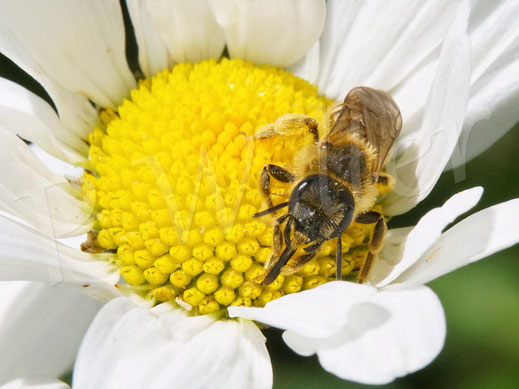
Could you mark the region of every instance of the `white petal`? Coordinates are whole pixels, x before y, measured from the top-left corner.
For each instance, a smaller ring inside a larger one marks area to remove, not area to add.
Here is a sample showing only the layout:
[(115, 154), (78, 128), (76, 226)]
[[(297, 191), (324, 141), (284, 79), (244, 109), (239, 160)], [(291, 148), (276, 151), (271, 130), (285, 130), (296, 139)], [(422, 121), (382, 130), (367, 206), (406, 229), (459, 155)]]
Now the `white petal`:
[(386, 279), (396, 266), (401, 262), (404, 252), (409, 233), (413, 230), (413, 227), (392, 228), (385, 233), (382, 250), (379, 253), (369, 274), (367, 283), (374, 285), (379, 285), (382, 280)]
[(303, 337), (287, 331), (282, 337), (294, 351), (304, 350), (306, 355), (316, 352), (324, 369), (342, 378), (366, 384), (385, 384), (397, 378), (420, 369), (430, 363), (442, 349), (446, 331), (443, 309), (436, 295), (426, 286), (412, 289), (381, 291), (367, 301), (351, 308), (348, 321), (341, 331), (326, 339), (315, 339)]
[(304, 79), (313, 84), (317, 84), (318, 77), (319, 73), (320, 55), (320, 45), (318, 40), (314, 45), (303, 58), (294, 64), (287, 68), (287, 70), (293, 72), (297, 76)]
[(2, 179), (0, 186), (0, 209), (24, 220), (43, 233), (53, 237), (60, 237), (78, 235), (90, 230), (93, 222), (92, 215), (92, 207), (75, 197), (78, 193), (65, 178), (51, 173), (31, 151), (29, 147), (19, 138), (13, 134), (4, 132), (0, 127), (0, 135), (2, 139), (0, 146), (0, 175)]
[(10, 382), (2, 386), (1, 385), (1, 389), (69, 389), (70, 387), (62, 381), (55, 379), (46, 378), (42, 377), (43, 378), (21, 378)]
[(146, 0), (151, 20), (165, 42), (170, 55), (175, 62), (197, 62), (209, 58), (219, 58), (224, 50), (225, 42), (223, 32), (216, 22), (206, 0), (192, 0), (187, 2), (182, 0)]
[(429, 93), (425, 107), (423, 122), (420, 130), (398, 140), (394, 152), (395, 158), (390, 159), (387, 166), (387, 170), (396, 180), (396, 188), (383, 200), (384, 210), (387, 215), (396, 215), (406, 212), (428, 195), (434, 186), (448, 161), (457, 142), (462, 126), (468, 100), (470, 83), (470, 45), (466, 30), (469, 7), (463, 2), (443, 44), (434, 82)]
[(49, 154), (43, 150), (35, 144), (31, 144), (30, 147), (31, 150), (35, 155), (45, 166), (48, 169), (53, 173), (57, 175), (76, 180), (80, 179), (84, 172), (84, 169), (70, 164)]
[(519, 198), (485, 209), (468, 217), (448, 230), (437, 240), (436, 244), (429, 248), (416, 264), (403, 273), (395, 282), (409, 284), (423, 284), (461, 267), (493, 254), (493, 253), (511, 246), (519, 242), (519, 230), (516, 225), (519, 218)]
[(118, 268), (109, 262), (107, 254), (93, 255), (71, 248), (37, 232), (31, 228), (23, 225), (0, 215), (0, 246), (3, 250), (0, 254), (0, 281), (24, 280), (48, 282), (53, 284), (61, 282), (93, 288), (102, 288), (106, 285), (115, 285), (119, 278)]
[(341, 85), (334, 85), (340, 82), (341, 73), (347, 65), (347, 61), (343, 62), (340, 58), (346, 58), (345, 53), (347, 51), (344, 45), (347, 37), (355, 21), (359, 15), (361, 8), (366, 4), (357, 1), (333, 0), (327, 1), (327, 11), (325, 25), (320, 41), (320, 57), (319, 80), (318, 86), (320, 91), (330, 97), (338, 100), (342, 100), (345, 94)]
[(52, 107), (42, 99), (24, 88), (8, 80), (0, 78), (0, 125), (3, 129), (16, 134), (27, 140), (34, 142), (51, 154), (59, 158), (68, 160), (73, 163), (83, 162), (88, 152), (88, 147), (82, 139), (64, 127)]
[(341, 101), (351, 88), (361, 85), (366, 85), (385, 90), (389, 90), (396, 86), (415, 67), (441, 43), (452, 21), (456, 5), (454, 2), (437, 0), (417, 2), (412, 0), (405, 1), (399, 0), (389, 1), (385, 0), (365, 2), (337, 0), (330, 0), (328, 5), (326, 26), (321, 39), (321, 66), (318, 88), (329, 96)]
[[(518, 44), (519, 24), (517, 8), (519, 4), (513, 1), (473, 1), (468, 27), (471, 44), (471, 63), (472, 67), (470, 97), (461, 136), (452, 156), (452, 164), (447, 165), (447, 168), (460, 166), (487, 148), (516, 123), (519, 118), (517, 111), (513, 107), (517, 106), (519, 97), (518, 79), (516, 75), (519, 71)], [(400, 84), (390, 91), (401, 110), (405, 122), (401, 137), (415, 132), (421, 125), (425, 98), (428, 91), (437, 66), (439, 50), (434, 50), (417, 66), (412, 70)], [(460, 170), (455, 172), (460, 180), (464, 178), (464, 171)], [(450, 3), (455, 7), (455, 2)]]
[[(472, 76), (473, 83), (490, 70), (496, 70), (495, 65), (504, 57), (512, 58), (512, 54), (516, 54), (515, 47), (519, 34), (519, 14), (519, 4), (514, 1), (510, 1), (502, 0), (489, 3), (482, 0), (474, 1), (469, 27), (471, 37), (472, 57), (474, 65)], [(513, 59), (517, 59), (515, 55)]]
[(37, 0), (20, 2), (13, 0), (2, 2), (0, 45), (0, 50), (16, 62), (23, 68), (25, 64), (17, 62), (29, 56), (33, 58), (34, 63), (26, 66), (38, 65), (33, 71), (51, 79), (68, 90), (85, 96), (101, 106), (116, 108), (135, 86), (135, 81), (128, 67), (125, 55), (125, 38), (123, 21), (119, 1), (115, 0), (94, 0), (87, 2), (79, 0), (55, 0), (42, 2)]
[(130, 17), (133, 25), (138, 47), (138, 56), (141, 69), (146, 77), (149, 78), (161, 71), (172, 67), (173, 62), (169, 55), (166, 43), (153, 23), (145, 1), (139, 0), (127, 0), (127, 5)]
[[(174, 384), (184, 388), (191, 387), (205, 388), (209, 387), (222, 388), (262, 388), (266, 389), (272, 387), (272, 369), (268, 353), (265, 344), (265, 339), (255, 324), (246, 320), (238, 321), (218, 321), (199, 334), (190, 338), (188, 342), (180, 347), (170, 347), (164, 350), (158, 355), (167, 360), (172, 353), (176, 353), (177, 357), (163, 365), (163, 369), (154, 382), (154, 387), (170, 387)], [(176, 374), (170, 374), (173, 366), (176, 370)], [(142, 381), (143, 385), (147, 380), (146, 373)], [(195, 360), (185, 357), (188, 355), (192, 355)]]
[(38, 73), (32, 69), (40, 65), (36, 65), (32, 68), (28, 64), (34, 63), (34, 58), (31, 57), (20, 66), (21, 61), (15, 59), (15, 62), (43, 86), (52, 99), (57, 109), (61, 121), (64, 127), (68, 130), (75, 133), (77, 136), (86, 141), (88, 139), (88, 135), (99, 121), (98, 112), (88, 98), (82, 95), (67, 89), (57, 82), (52, 80), (41, 71)]
[[(96, 110), (86, 97), (70, 91), (63, 87), (56, 81), (50, 78), (36, 60), (29, 52), (25, 51), (14, 52), (10, 50), (19, 47), (14, 45), (10, 48), (0, 47), (0, 51), (9, 56), (14, 62), (43, 86), (53, 100), (59, 114), (61, 121), (65, 127), (83, 140), (87, 140), (88, 135), (98, 120), (98, 116)], [(0, 22), (0, 36), (9, 35), (9, 31), (5, 31)], [(4, 43), (0, 39), (0, 45)]]
[[(437, 49), (412, 71), (401, 84), (394, 89), (390, 91), (390, 93), (400, 109), (403, 120), (403, 127), (394, 149), (399, 145), (399, 141), (408, 137), (420, 130), (423, 122), (423, 117), (426, 101), (431, 89), (438, 67), (438, 56), (441, 49)], [(405, 152), (406, 143), (400, 146)], [(394, 151), (389, 157), (395, 157)]]
[(0, 368), (0, 384), (16, 378), (39, 376), (61, 376), (68, 372), (72, 367), (82, 339), (96, 313), (101, 308), (102, 303), (86, 296), (75, 288), (64, 285), (50, 286), (42, 283), (24, 282), (0, 282), (0, 348), (4, 355)]
[(376, 293), (376, 289), (372, 287), (349, 282), (329, 282), (314, 289), (284, 296), (270, 302), (263, 308), (230, 306), (228, 310), (230, 317), (239, 317), (258, 321), (273, 326), (316, 338), (325, 337), (337, 332), (347, 320), (350, 307), (368, 298)]
[[(516, 108), (519, 104), (519, 78), (515, 75), (519, 74), (519, 58), (516, 56), (514, 61), (500, 67), (493, 72), (487, 73), (471, 87), (473, 94), (470, 99), (462, 135), (452, 157), (452, 164), (447, 167), (457, 167), (467, 162), (488, 148), (516, 124), (519, 120), (519, 113)], [(519, 40), (514, 49), (515, 53), (519, 52)]]
[(472, 75), (471, 96), (463, 129), (463, 133), (452, 159), (454, 167), (461, 165), (483, 151), (498, 139), (519, 120), (519, 112), (516, 108), (519, 104), (519, 54), (519, 2), (515, 1), (487, 2), (479, 0), (474, 7), (469, 26), (471, 41), (473, 70)]
[(387, 248), (390, 252), (385, 252), (387, 242), (385, 242), (379, 259), (375, 262), (373, 274), (379, 274), (382, 272), (376, 269), (386, 256), (398, 254), (399, 248), (401, 248), (400, 257), (393, 257), (390, 259), (393, 264), (391, 271), (382, 279), (377, 280), (370, 277), (369, 281), (379, 287), (386, 285), (394, 280), (407, 269), (418, 261), (421, 257), (431, 246), (436, 244), (444, 228), (462, 214), (474, 207), (482, 196), (483, 190), (481, 186), (458, 193), (453, 196), (441, 207), (433, 209), (423, 216), (407, 237), (403, 238), (396, 248), (388, 244)]
[(269, 64), (281, 67), (292, 65), (303, 57), (317, 41), (323, 30), (326, 13), (326, 6), (323, 0), (289, 0), (281, 2), (274, 0), (253, 0), (245, 2), (237, 0), (210, 1), (217, 21), (223, 29), (229, 53), (232, 58), (240, 58), (251, 61), (257, 64)]
[(95, 319), (86, 336), (80, 350), (74, 372), (74, 387), (78, 389), (97, 388), (101, 386), (113, 388), (173, 387), (200, 388), (208, 387), (223, 388), (270, 388), (272, 384), (272, 372), (268, 355), (264, 344), (265, 338), (252, 322), (231, 320), (218, 321), (208, 316), (189, 317), (182, 311), (166, 304), (150, 309), (138, 306), (126, 298), (114, 300), (106, 305)]

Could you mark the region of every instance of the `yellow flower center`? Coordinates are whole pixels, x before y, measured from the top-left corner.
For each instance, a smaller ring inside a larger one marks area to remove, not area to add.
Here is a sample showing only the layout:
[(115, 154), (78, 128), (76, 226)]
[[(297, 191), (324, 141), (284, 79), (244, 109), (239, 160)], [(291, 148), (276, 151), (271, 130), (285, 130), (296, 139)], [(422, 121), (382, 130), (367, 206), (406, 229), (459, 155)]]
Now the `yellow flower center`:
[[(96, 243), (102, 250), (116, 252), (116, 261), (126, 282), (158, 303), (173, 300), (199, 314), (214, 313), (230, 305), (261, 306), (283, 295), (314, 287), (335, 278), (335, 242), (325, 242), (317, 257), (289, 277), (281, 275), (269, 286), (256, 282), (271, 251), (273, 217), (252, 218), (253, 214), (268, 207), (259, 185), (260, 172), (267, 162), (289, 167), (299, 146), (285, 139), (255, 144), (254, 134), (257, 129), (287, 113), (302, 113), (322, 122), (332, 101), (318, 95), (317, 88), (283, 70), (270, 66), (259, 67), (243, 61), (224, 59), (220, 61), (208, 60), (197, 64), (183, 63), (142, 82), (120, 106), (116, 112), (104, 111), (100, 117), (102, 123), (89, 136), (91, 169), (83, 176), (82, 187), (85, 198), (94, 205), (97, 212)], [(372, 227), (354, 224), (342, 235), (343, 276), (358, 268), (365, 257)], [(287, 184), (273, 183), (274, 196), (284, 201), (290, 194)]]

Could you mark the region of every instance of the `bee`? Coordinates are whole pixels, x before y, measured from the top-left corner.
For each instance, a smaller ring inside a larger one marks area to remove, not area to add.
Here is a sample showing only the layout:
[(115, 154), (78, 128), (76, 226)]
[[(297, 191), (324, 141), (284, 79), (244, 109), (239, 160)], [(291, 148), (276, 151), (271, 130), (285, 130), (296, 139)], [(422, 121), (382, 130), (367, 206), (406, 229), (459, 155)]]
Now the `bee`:
[[(341, 235), (352, 222), (374, 225), (368, 253), (359, 270), (357, 280), (360, 284), (365, 281), (383, 242), (386, 226), (384, 216), (371, 210), (383, 190), (394, 186), (394, 180), (382, 170), (389, 153), (402, 127), (401, 112), (389, 93), (367, 87), (356, 87), (347, 94), (344, 101), (328, 117), (329, 133), (320, 140), (317, 120), (304, 115), (290, 114), (282, 116), (273, 123), (260, 128), (254, 137), (259, 141), (282, 136), (302, 138), (310, 134), (313, 140), (294, 157), (294, 172), (275, 164), (266, 164), (260, 175), (260, 187), (268, 202), (269, 208), (254, 215), (259, 218), (288, 207), (287, 212), (276, 219), (273, 228), (273, 249), (265, 265), (265, 271), (262, 277), (265, 285), (272, 283), (280, 273), (289, 274), (296, 271), (316, 256), (323, 242), (337, 238), (336, 261), (336, 278), (341, 280), (342, 250)], [(288, 201), (273, 206), (271, 195), (271, 179), (293, 185)]]

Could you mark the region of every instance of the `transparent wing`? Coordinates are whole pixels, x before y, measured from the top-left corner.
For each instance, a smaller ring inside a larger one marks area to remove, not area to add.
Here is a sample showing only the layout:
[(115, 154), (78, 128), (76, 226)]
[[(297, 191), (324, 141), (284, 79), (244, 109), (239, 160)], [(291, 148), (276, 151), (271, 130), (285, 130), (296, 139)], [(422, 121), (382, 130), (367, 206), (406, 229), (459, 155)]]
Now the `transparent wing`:
[(347, 133), (354, 133), (364, 139), (376, 149), (377, 153), (377, 157), (371, 172), (377, 176), (384, 163), (387, 156), (395, 140), (399, 135), (402, 125), (402, 120), (399, 108), (389, 94), (383, 91), (377, 90), (367, 87), (356, 87), (349, 92), (342, 104), (338, 106), (335, 112), (332, 112), (330, 119), (331, 123), (331, 130), (324, 140), (338, 145)]

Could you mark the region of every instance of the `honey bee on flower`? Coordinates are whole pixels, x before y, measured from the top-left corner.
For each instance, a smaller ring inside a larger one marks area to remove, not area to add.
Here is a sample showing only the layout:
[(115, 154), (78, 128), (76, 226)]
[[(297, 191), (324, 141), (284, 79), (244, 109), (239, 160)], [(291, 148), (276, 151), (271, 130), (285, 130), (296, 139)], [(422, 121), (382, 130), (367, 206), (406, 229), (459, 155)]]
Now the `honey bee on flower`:
[[(427, 366), (441, 351), (446, 333), (444, 313), (437, 297), (424, 283), (517, 242), (517, 199), (477, 212), (443, 233), (445, 226), (478, 203), (482, 188), (464, 191), (424, 215), (414, 228), (388, 229), (383, 240), (377, 238), (384, 219), (365, 225), (358, 223), (315, 236), (314, 257), (293, 269), (284, 250), (309, 248), (296, 237), (296, 210), (283, 209), (289, 217), (277, 226), (272, 217), (254, 217), (271, 207), (264, 195), (267, 191), (274, 207), (290, 200), (291, 186), (267, 177), (309, 177), (289, 168), (297, 164), (303, 138), (267, 137), (262, 131), (288, 114), (315, 120), (319, 128), (330, 129), (328, 111), (361, 84), (390, 95), (405, 121), (391, 126), (390, 157), (381, 149), (371, 154), (371, 174), (389, 176), (386, 197), (370, 195), (369, 207), (355, 204), (354, 219), (375, 212), (389, 218), (406, 212), (428, 196), (451, 157), (456, 165), (473, 156), (455, 146), (464, 145), (475, 123), (479, 152), (519, 120), (515, 110), (517, 62), (512, 61), (518, 15), (517, 2), (407, 2), (295, 0), (283, 1), (157, 1), (1, 0), (0, 51), (42, 86), (49, 96), (48, 102), (9, 80), (0, 79), (1, 184), (0, 199), (0, 240), (4, 315), (0, 343), (6, 357), (0, 362), (0, 383), (16, 387), (69, 386), (64, 383), (33, 377), (63, 377), (74, 364), (73, 388), (207, 387), (268, 388), (273, 385), (273, 370), (260, 326), (275, 326), (284, 330), (283, 340), (300, 355), (317, 354), (323, 368), (341, 378), (372, 384), (383, 384)], [(127, 50), (135, 39), (138, 53)]]

